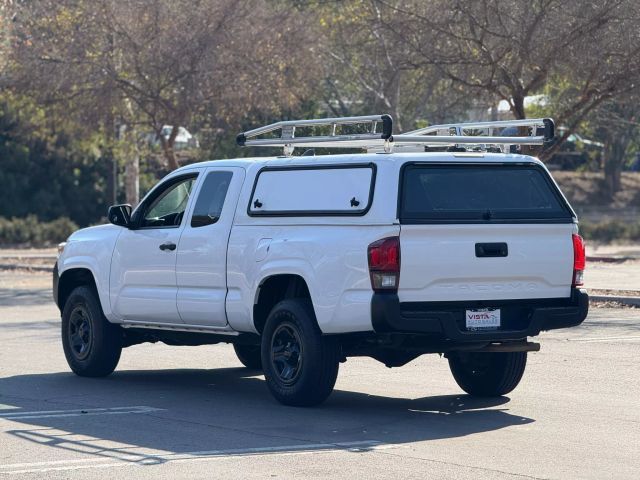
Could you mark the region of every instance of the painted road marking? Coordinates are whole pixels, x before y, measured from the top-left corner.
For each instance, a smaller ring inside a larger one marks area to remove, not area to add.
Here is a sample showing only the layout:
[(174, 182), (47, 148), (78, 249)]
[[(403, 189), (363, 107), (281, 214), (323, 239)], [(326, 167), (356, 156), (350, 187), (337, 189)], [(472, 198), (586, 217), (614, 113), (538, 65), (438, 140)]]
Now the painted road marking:
[(640, 335), (628, 335), (624, 336), (619, 336), (601, 337), (579, 338), (568, 339), (569, 341), (576, 342), (597, 342), (620, 341), (633, 341), (640, 340)]
[(119, 459), (111, 459), (103, 457), (80, 459), (59, 460), (44, 462), (22, 463), (0, 465), (0, 475), (14, 475), (32, 473), (43, 473), (55, 471), (67, 471), (85, 469), (101, 469), (134, 466), (142, 467), (164, 464), (170, 462), (199, 461), (208, 461), (224, 457), (252, 455), (294, 455), (320, 453), (330, 453), (343, 451), (350, 452), (361, 452), (393, 448), (397, 446), (390, 444), (383, 444), (377, 441), (355, 441), (351, 442), (304, 444), (281, 446), (221, 450), (199, 451), (180, 453), (156, 454), (147, 454), (141, 459), (139, 455), (132, 455), (133, 460)]
[(0, 413), (0, 419), (13, 420), (26, 420), (48, 418), (77, 417), (84, 416), (109, 415), (136, 414), (142, 414), (164, 410), (147, 406), (131, 406), (129, 407), (99, 408), (66, 410), (15, 412)]

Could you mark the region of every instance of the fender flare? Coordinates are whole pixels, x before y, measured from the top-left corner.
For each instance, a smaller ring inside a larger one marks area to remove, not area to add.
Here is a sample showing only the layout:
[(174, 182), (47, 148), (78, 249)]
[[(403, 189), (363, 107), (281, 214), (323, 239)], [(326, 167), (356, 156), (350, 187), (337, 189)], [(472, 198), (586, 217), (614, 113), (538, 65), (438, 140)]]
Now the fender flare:
[(65, 287), (65, 280), (73, 271), (87, 271), (91, 276), (103, 311), (106, 317), (111, 313), (111, 309), (108, 294), (108, 285), (105, 287), (100, 280), (100, 278), (97, 274), (97, 261), (91, 257), (85, 256), (80, 257), (72, 257), (64, 260), (62, 267), (57, 263), (58, 285), (57, 283), (58, 298), (53, 298), (62, 312), (65, 303), (61, 302), (60, 295), (70, 293), (69, 289)]

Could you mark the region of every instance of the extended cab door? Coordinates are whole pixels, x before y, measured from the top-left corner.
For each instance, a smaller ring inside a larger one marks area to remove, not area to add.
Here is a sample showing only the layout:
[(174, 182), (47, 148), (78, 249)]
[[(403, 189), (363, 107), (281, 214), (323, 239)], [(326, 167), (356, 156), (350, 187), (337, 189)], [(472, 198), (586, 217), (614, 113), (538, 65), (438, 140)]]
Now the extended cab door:
[(227, 325), (225, 305), (227, 290), (227, 246), (238, 198), (244, 179), (244, 169), (237, 167), (210, 167), (204, 173), (204, 177), (196, 196), (195, 205), (183, 232), (178, 246), (176, 271), (178, 288), (177, 295), (177, 308), (184, 324), (223, 327)]
[(132, 219), (133, 227), (122, 232), (117, 241), (112, 258), (110, 278), (110, 289), (111, 305), (114, 312), (123, 321), (143, 321), (153, 323), (181, 323), (176, 304), (177, 288), (175, 269), (178, 243), (185, 224), (185, 212), (189, 205), (190, 195), (197, 177), (197, 172), (171, 177), (158, 185), (135, 211)]

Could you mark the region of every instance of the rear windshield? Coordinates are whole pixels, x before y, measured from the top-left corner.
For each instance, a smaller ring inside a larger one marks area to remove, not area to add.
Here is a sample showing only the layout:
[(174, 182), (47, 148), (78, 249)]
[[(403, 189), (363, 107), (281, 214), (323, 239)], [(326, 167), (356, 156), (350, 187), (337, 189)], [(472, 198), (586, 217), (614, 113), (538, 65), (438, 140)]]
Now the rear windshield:
[(404, 168), (399, 212), (402, 223), (429, 223), (519, 221), (573, 221), (572, 215), (568, 207), (547, 175), (542, 169), (534, 165), (410, 165)]

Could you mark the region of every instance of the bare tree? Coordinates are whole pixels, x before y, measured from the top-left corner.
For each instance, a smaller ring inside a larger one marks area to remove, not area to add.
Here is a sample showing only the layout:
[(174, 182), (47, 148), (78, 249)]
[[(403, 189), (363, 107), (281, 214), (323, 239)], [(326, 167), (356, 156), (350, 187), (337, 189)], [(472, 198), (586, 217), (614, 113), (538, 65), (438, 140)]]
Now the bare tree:
[[(276, 111), (299, 102), (304, 79), (309, 78), (304, 50), (290, 51), (291, 43), (300, 43), (305, 34), (305, 22), (292, 22), (297, 27), (287, 26), (286, 22), (296, 11), (262, 1), (236, 0), (42, 0), (17, 5), (18, 33), (13, 54), (14, 65), (11, 86), (28, 89), (50, 105), (65, 105), (85, 121), (90, 119), (110, 136), (124, 127), (128, 143), (137, 141), (143, 128), (152, 130), (160, 141), (167, 166), (173, 170), (179, 166), (174, 147), (179, 128), (189, 125), (195, 118), (210, 115), (213, 110), (217, 121), (237, 122), (237, 116), (255, 109)], [(135, 174), (137, 160), (134, 154), (126, 170)], [(164, 125), (173, 126), (168, 137), (162, 133)], [(134, 198), (136, 189), (132, 186), (128, 190)]]
[(629, 157), (630, 150), (634, 143), (637, 145), (637, 139), (640, 132), (640, 90), (628, 94), (619, 96), (614, 100), (604, 103), (595, 111), (590, 122), (597, 136), (604, 141), (605, 146), (604, 155), (604, 173), (607, 192), (611, 197), (621, 189), (621, 174), (625, 164)]
[[(119, 104), (120, 123), (126, 122), (131, 129), (137, 121), (147, 125), (158, 135), (169, 168), (177, 168), (174, 146), (179, 127), (185, 126), (207, 96), (215, 92), (220, 72), (227, 68), (229, 38), (239, 16), (247, 14), (247, 3), (228, 0), (212, 2), (130, 0), (124, 1), (96, 0), (92, 2), (42, 2), (36, 7), (29, 4), (23, 25), (25, 34), (30, 41), (22, 43), (16, 53), (31, 61), (25, 62), (30, 69), (57, 83), (49, 95), (63, 101), (78, 92), (88, 92), (94, 96), (100, 88)], [(43, 3), (48, 5), (48, 18), (68, 19), (67, 23), (44, 21), (33, 8), (41, 8)], [(161, 134), (165, 124), (174, 126), (168, 138)]]
[(10, 16), (11, 4), (10, 0), (0, 0), (0, 76), (4, 72), (7, 62), (7, 56), (10, 49), (11, 27), (11, 20)]
[(404, 42), (412, 50), (414, 68), (420, 69), (436, 67), (442, 75), (460, 85), (468, 92), (486, 98), (507, 100), (514, 118), (526, 118), (524, 98), (540, 91), (551, 83), (570, 83), (572, 88), (563, 109), (555, 114), (556, 120), (568, 127), (562, 142), (590, 112), (603, 102), (633, 87), (640, 75), (640, 37), (636, 26), (640, 16), (640, 4), (635, 0), (605, 0), (598, 2), (583, 2), (575, 0), (485, 0), (476, 2), (432, 0), (428, 2), (378, 0), (379, 4), (390, 14), (386, 24), (388, 32)]
[(374, 0), (319, 4), (315, 13), (319, 18), (323, 67), (324, 87), (321, 92), (324, 101), (335, 115), (369, 114), (383, 112), (391, 114), (398, 132), (415, 127), (417, 123), (445, 121), (460, 115), (470, 104), (456, 85), (440, 74), (435, 67), (415, 69), (412, 48), (399, 36), (389, 34), (389, 29), (401, 28), (384, 4)]

